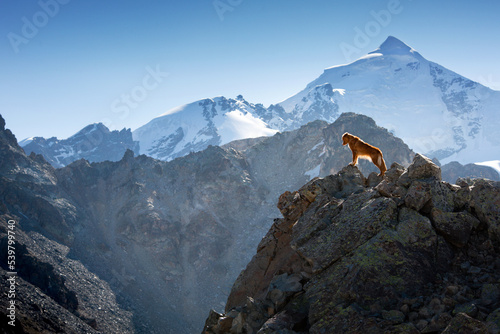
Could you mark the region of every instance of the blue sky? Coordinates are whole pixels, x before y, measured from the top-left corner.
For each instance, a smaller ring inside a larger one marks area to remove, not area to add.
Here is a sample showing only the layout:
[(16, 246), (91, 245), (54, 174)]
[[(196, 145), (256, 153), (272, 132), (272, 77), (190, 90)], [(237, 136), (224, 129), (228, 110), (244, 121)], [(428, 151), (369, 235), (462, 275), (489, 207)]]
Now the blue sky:
[(267, 105), (281, 101), (296, 93), (321, 74), (324, 68), (349, 62), (377, 48), (388, 35), (393, 35), (417, 50), (426, 58), (494, 89), (500, 90), (500, 19), (500, 2), (493, 0), (480, 1), (372, 0), (347, 1), (325, 0), (196, 0), (189, 1), (151, 0), (138, 1), (122, 0), (97, 1), (93, 0), (0, 0), (0, 112), (18, 139), (35, 136), (66, 138), (90, 123), (103, 122), (112, 129), (137, 128), (171, 108), (203, 98), (219, 96), (234, 97), (241, 93), (249, 102)]

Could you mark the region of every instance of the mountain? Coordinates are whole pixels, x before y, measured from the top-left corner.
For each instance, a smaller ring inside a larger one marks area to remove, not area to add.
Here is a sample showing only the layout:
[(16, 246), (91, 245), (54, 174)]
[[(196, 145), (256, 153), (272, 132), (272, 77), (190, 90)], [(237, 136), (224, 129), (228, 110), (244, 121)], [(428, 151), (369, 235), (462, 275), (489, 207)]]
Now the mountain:
[[(296, 130), (278, 133), (273, 136), (239, 140), (220, 147), (216, 146), (169, 161), (161, 161), (142, 155), (136, 157), (130, 149), (118, 162), (89, 163), (83, 159), (56, 170), (40, 155), (24, 153), (9, 130), (0, 130), (0, 181), (0, 214), (19, 223), (18, 230), (37, 242), (38, 235), (58, 244), (70, 258), (82, 264), (86, 271), (108, 284), (120, 308), (131, 313), (133, 329), (138, 333), (194, 333), (201, 328), (208, 306), (221, 310), (229, 294), (232, 284), (251, 257), (255, 249), (277, 215), (276, 198), (286, 190), (294, 189), (314, 178), (339, 170), (351, 161), (350, 149), (341, 145), (340, 134), (346, 130), (358, 133), (364, 138), (373, 136), (372, 143), (382, 148), (388, 166), (395, 160), (408, 166), (414, 153), (400, 140), (364, 115), (343, 114), (332, 125), (322, 121), (312, 122)], [(49, 254), (41, 253), (33, 246), (33, 255), (54, 266), (61, 261), (54, 252)], [(367, 175), (377, 170), (364, 160), (360, 167)], [(30, 308), (30, 297), (28, 291), (22, 298), (23, 304)], [(74, 291), (67, 281), (59, 281), (59, 285)], [(96, 319), (96, 328), (102, 328), (104, 320)], [(75, 292), (80, 305), (86, 297)], [(77, 312), (68, 310), (81, 321)], [(58, 306), (59, 301), (47, 295)], [(1, 267), (5, 269), (6, 263), (0, 260)], [(373, 173), (369, 180), (378, 179)]]
[(472, 164), (461, 165), (460, 163), (456, 162), (451, 162), (441, 167), (442, 173), (442, 179), (447, 182), (452, 183), (456, 182), (460, 178), (483, 178), (495, 181), (500, 181), (500, 177), (497, 171), (491, 167), (482, 165)]
[(496, 159), (495, 153), (500, 151), (500, 93), (483, 86), (426, 59), (413, 49), (394, 37), (390, 37), (377, 49), (349, 64), (336, 66), (325, 69), (322, 75), (310, 83), (299, 93), (278, 104), (281, 108), (274, 118), (283, 118), (281, 130), (293, 128), (300, 124), (318, 118), (331, 122), (342, 112), (355, 112), (369, 116), (407, 143), (414, 151), (438, 158), (443, 164), (454, 160), (464, 164)]
[(101, 123), (96, 123), (86, 127), (74, 135), (64, 140), (60, 140), (54, 137), (47, 139), (40, 137), (36, 137), (24, 140), (20, 144), (28, 155), (32, 152), (43, 155), (45, 159), (55, 167), (62, 167), (67, 165), (74, 161), (81, 159), (85, 159), (94, 162), (99, 162), (107, 160), (119, 161), (127, 149), (130, 149), (136, 153), (139, 153), (139, 143), (132, 140), (132, 132), (128, 129), (124, 129), (120, 131), (110, 131), (106, 126)]
[(174, 109), (156, 118), (133, 132), (134, 139), (140, 142), (141, 153), (162, 160), (169, 160), (186, 155), (191, 152), (201, 151), (210, 145), (222, 145), (234, 140), (274, 135), (277, 131), (272, 129), (257, 116), (264, 111), (264, 106), (250, 104), (240, 96), (235, 100), (222, 97), (197, 101)]
[[(377, 52), (346, 66), (353, 69), (365, 64), (368, 70), (355, 74), (359, 77), (371, 72), (372, 82), (362, 90), (325, 82), (311, 87), (292, 103), (282, 103), (265, 108), (239, 97), (234, 100), (222, 97), (199, 101), (179, 108), (153, 120), (142, 128), (134, 131), (111, 132), (100, 125), (91, 125), (69, 139), (74, 142), (50, 152), (60, 141), (54, 139), (46, 146), (48, 159), (65, 166), (56, 169), (39, 154), (26, 154), (0, 117), (0, 236), (3, 247), (8, 238), (9, 219), (16, 221), (19, 235), (19, 255), (27, 269), (19, 274), (21, 306), (19, 321), (30, 332), (45, 330), (33, 327), (40, 319), (48, 324), (47, 331), (73, 332), (105, 331), (115, 320), (117, 331), (144, 333), (192, 333), (201, 328), (208, 306), (220, 311), (230, 296), (231, 286), (254, 253), (269, 242), (267, 264), (285, 269), (269, 258), (282, 258), (270, 245), (287, 243), (280, 235), (290, 235), (288, 227), (279, 224), (261, 241), (279, 212), (275, 201), (282, 194), (297, 188), (319, 176), (333, 184), (322, 184), (329, 193), (323, 198), (337, 203), (309, 212), (319, 219), (304, 237), (321, 245), (321, 255), (327, 254), (330, 246), (347, 244), (345, 252), (354, 255), (349, 247), (353, 234), (342, 235), (330, 243), (315, 239), (338, 210), (351, 208), (350, 216), (367, 209), (365, 218), (381, 217), (374, 202), (393, 203), (389, 223), (394, 222), (394, 211), (410, 206), (426, 217), (434, 202), (457, 198), (457, 211), (445, 213), (469, 213), (482, 222), (477, 229), (481, 245), (463, 253), (470, 265), (481, 269), (482, 277), (474, 273), (463, 279), (453, 274), (449, 280), (456, 280), (461, 292), (450, 303), (474, 301), (479, 292), (475, 286), (465, 286), (462, 282), (469, 279), (496, 285), (497, 276), (481, 266), (485, 263), (491, 268), (491, 246), (497, 242), (485, 234), (495, 217), (495, 205), (488, 211), (481, 206), (485, 200), (479, 196), (470, 201), (467, 194), (491, 188), (487, 181), (460, 181), (468, 198), (459, 198), (457, 186), (425, 180), (408, 189), (407, 179), (398, 174), (411, 164), (415, 154), (396, 134), (397, 127), (382, 128), (369, 116), (343, 111), (350, 94), (358, 94), (364, 104), (377, 89), (380, 97), (402, 99), (404, 85), (417, 90), (420, 80), (426, 94), (441, 91), (449, 82), (414, 51), (395, 41)], [(342, 146), (340, 137), (346, 130), (382, 149), (387, 166), (393, 165), (393, 171), (383, 180), (376, 176), (377, 169), (368, 161), (360, 161), (358, 169), (351, 168), (335, 177), (352, 160), (349, 148)], [(445, 123), (417, 123), (423, 120), (439, 122), (443, 118), (427, 116), (422, 106), (420, 117), (412, 116), (420, 131)], [(314, 199), (314, 192), (284, 195), (281, 205), (292, 213), (295, 197)], [(479, 138), (495, 120), (486, 126), (482, 121), (466, 123)], [(402, 65), (413, 59), (421, 63), (389, 72), (387, 60)], [(97, 291), (102, 289), (105, 303), (102, 315), (95, 311)], [(446, 100), (451, 105), (465, 106), (469, 96), (467, 91), (459, 98)], [(463, 79), (458, 78), (445, 91), (465, 90)], [(341, 290), (343, 299), (357, 301), (356, 291)], [(457, 127), (463, 126), (462, 121), (476, 111), (467, 109), (458, 119)], [(425, 263), (436, 249), (433, 243), (421, 259)], [(37, 318), (38, 311), (50, 306), (57, 310)], [(484, 100), (494, 101), (496, 92), (485, 90)], [(0, 259), (3, 278), (7, 274), (7, 261)], [(89, 160), (103, 158), (102, 163), (79, 159), (84, 152)], [(422, 90), (413, 103), (425, 103)], [(464, 232), (452, 230), (439, 230), (439, 235)], [(353, 192), (360, 193), (358, 198), (343, 202)], [(247, 321), (247, 313), (241, 312), (234, 317)], [(402, 70), (405, 74), (396, 84), (392, 82)], [(368, 226), (367, 233), (380, 231), (377, 226)], [(459, 175), (459, 166), (451, 168), (451, 175)], [(123, 132), (124, 140), (109, 140)], [(93, 153), (106, 151), (115, 152), (116, 156)], [(138, 141), (144, 155), (136, 156)], [(38, 248), (39, 244), (54, 250), (45, 252)], [(418, 231), (410, 239), (420, 243)], [(483, 264), (473, 256), (479, 252), (483, 258)], [(384, 73), (392, 76), (379, 85)], [(273, 130), (283, 125), (294, 130)], [(436, 236), (438, 248), (446, 244)], [(281, 302), (281, 289), (273, 299)], [(436, 137), (434, 143), (450, 146)], [(381, 119), (400, 119), (394, 114)], [(434, 237), (426, 220), (425, 229)], [(464, 143), (469, 145), (472, 139), (465, 136)], [(476, 305), (478, 315), (485, 309)], [(427, 63), (429, 72), (420, 71)], [(330, 117), (331, 122), (315, 118)], [(339, 71), (332, 67), (324, 73)], [(395, 184), (390, 175), (402, 182)], [(482, 169), (473, 171), (484, 175)], [(415, 81), (408, 79), (414, 73)]]
[[(235, 100), (222, 97), (200, 101), (172, 110), (134, 131), (134, 139), (141, 143), (141, 153), (165, 160), (169, 160), (203, 148), (209, 145), (222, 145), (232, 140), (272, 134), (276, 131), (289, 131), (316, 120), (334, 122), (343, 112), (353, 112), (369, 116), (407, 143), (415, 151), (437, 158), (443, 163), (454, 161), (466, 164), (496, 159), (494, 152), (500, 152), (500, 112), (500, 92), (494, 91), (426, 59), (415, 50), (391, 35), (375, 50), (351, 63), (325, 69), (322, 75), (307, 85), (305, 89), (284, 101), (265, 108), (259, 104), (252, 104), (239, 97)], [(227, 133), (228, 128), (232, 130), (238, 126), (241, 131)]]
[(376, 49), (352, 63), (330, 67), (298, 93), (284, 101), (265, 107), (261, 104), (254, 104), (247, 101), (240, 95), (235, 99), (219, 97), (197, 101), (170, 110), (133, 131), (131, 139), (129, 129), (111, 133), (101, 124), (89, 126), (73, 137), (64, 140), (36, 138), (21, 143), (26, 151), (40, 153), (55, 167), (61, 167), (81, 158), (94, 162), (107, 160), (118, 161), (127, 148), (160, 160), (169, 161), (204, 149), (211, 145), (223, 145), (235, 140), (273, 135), (278, 131), (291, 131), (316, 120), (321, 120), (332, 123), (343, 113), (350, 112), (367, 115), (408, 144), (411, 149), (437, 159), (443, 164), (456, 161), (463, 165), (496, 160), (500, 145), (500, 92), (492, 90), (426, 59), (420, 53), (391, 35)]
[(294, 334), (319, 333), (498, 333), (500, 329), (500, 206), (500, 183), (482, 179), (471, 181), (461, 180), (457, 186), (441, 181), (441, 169), (427, 158), (418, 153), (407, 169), (395, 162), (382, 180), (371, 185), (357, 167), (347, 166), (337, 173), (312, 180), (296, 191), (286, 191), (279, 198), (277, 206), (284, 217), (276, 219), (257, 247), (255, 255), (236, 280), (227, 301), (224, 313), (209, 311), (202, 334), (246, 333), (285, 333)]

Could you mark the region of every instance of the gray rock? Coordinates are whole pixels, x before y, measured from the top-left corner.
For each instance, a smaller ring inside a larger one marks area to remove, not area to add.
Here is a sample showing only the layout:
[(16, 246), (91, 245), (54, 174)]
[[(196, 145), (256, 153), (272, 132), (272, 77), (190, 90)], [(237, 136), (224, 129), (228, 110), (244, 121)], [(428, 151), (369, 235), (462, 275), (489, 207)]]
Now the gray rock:
[(475, 210), (480, 221), (487, 224), (490, 235), (500, 242), (500, 182), (496, 182), (485, 180), (477, 180), (471, 188), (471, 202), (470, 206)]
[(421, 181), (417, 180), (412, 182), (410, 187), (407, 192), (405, 198), (404, 198), (406, 206), (415, 210), (419, 211), (423, 208), (425, 204), (431, 200), (431, 191), (430, 193), (431, 186), (429, 182)]
[(403, 323), (405, 318), (405, 314), (400, 311), (396, 310), (392, 310), (390, 311), (383, 311), (382, 314), (382, 318), (393, 324), (399, 324)]
[(492, 333), (496, 334), (500, 333), (500, 307), (489, 314), (486, 320), (486, 322), (489, 332)]
[(441, 179), (441, 169), (433, 162), (428, 158), (418, 153), (417, 153), (413, 161), (408, 168), (408, 177), (413, 180), (424, 179), (434, 179), (440, 181)]
[(480, 221), (468, 212), (444, 212), (434, 207), (431, 212), (431, 219), (437, 231), (442, 234), (447, 241), (458, 247), (462, 247), (466, 245), (469, 239), (472, 229), (479, 225)]

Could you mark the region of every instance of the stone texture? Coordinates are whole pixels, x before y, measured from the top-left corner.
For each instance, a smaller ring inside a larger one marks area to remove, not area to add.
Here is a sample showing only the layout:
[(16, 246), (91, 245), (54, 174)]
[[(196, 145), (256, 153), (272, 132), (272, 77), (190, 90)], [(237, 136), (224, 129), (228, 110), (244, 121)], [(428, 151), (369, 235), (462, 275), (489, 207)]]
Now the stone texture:
[(473, 228), (477, 228), (479, 225), (479, 220), (471, 214), (467, 212), (444, 212), (434, 207), (431, 212), (431, 219), (438, 233), (442, 234), (448, 242), (458, 247), (462, 247), (466, 245), (468, 241)]
[(406, 206), (415, 210), (419, 211), (423, 208), (426, 203), (430, 201), (431, 197), (430, 189), (431, 185), (427, 182), (419, 181), (414, 181), (411, 185), (406, 194), (405, 198), (405, 202)]
[(500, 333), (500, 308), (489, 314), (486, 320), (486, 324), (490, 333), (492, 333), (496, 334)]
[(434, 163), (428, 158), (422, 155), (417, 153), (413, 161), (408, 168), (408, 177), (413, 180), (426, 179), (430, 179), (441, 180), (441, 169)]
[(470, 205), (475, 211), (480, 221), (486, 223), (493, 238), (500, 241), (500, 182), (495, 182), (487, 180), (476, 180), (471, 188), (471, 201)]
[(382, 197), (378, 197), (376, 192), (372, 191), (358, 194), (352, 196), (342, 204), (342, 209), (325, 229), (317, 233), (315, 238), (306, 242), (302, 245), (297, 247), (297, 251), (312, 265), (313, 271), (318, 271), (323, 269), (327, 266), (365, 242), (383, 228), (395, 222), (396, 218), (396, 204), (390, 199)]

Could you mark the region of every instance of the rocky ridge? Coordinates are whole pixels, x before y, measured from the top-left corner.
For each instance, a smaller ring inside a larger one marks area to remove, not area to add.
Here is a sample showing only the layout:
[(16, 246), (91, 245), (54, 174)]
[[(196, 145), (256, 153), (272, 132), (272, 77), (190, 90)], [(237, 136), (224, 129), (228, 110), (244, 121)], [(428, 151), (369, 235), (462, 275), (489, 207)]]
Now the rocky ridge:
[[(69, 248), (32, 231), (27, 233), (21, 229), (18, 223), (20, 219), (15, 216), (0, 214), (0, 249), (6, 250), (8, 243), (8, 231), (14, 232), (15, 267), (16, 274), (12, 276), (4, 258), (0, 261), (0, 279), (3, 291), (14, 292), (13, 298), (1, 298), (0, 306), (5, 333), (39, 333), (46, 332), (55, 333), (59, 332), (70, 333), (133, 333), (132, 313), (121, 308), (116, 300), (116, 296), (107, 283), (88, 270), (80, 261), (68, 258)], [(13, 318), (7, 318), (10, 300), (15, 302), (15, 326), (5, 325)], [(15, 289), (12, 288), (11, 280), (14, 276)]]
[(234, 284), (223, 315), (211, 310), (202, 333), (361, 333), (499, 333), (500, 326), (500, 183), (484, 179), (471, 180), (461, 179), (454, 185), (441, 181), (441, 169), (426, 157), (417, 154), (407, 169), (395, 162), (382, 179), (371, 173), (366, 179), (357, 167), (348, 166), (335, 174), (312, 180), (297, 191), (282, 193), (277, 206), (284, 217), (276, 220), (257, 248), (257, 252)]

